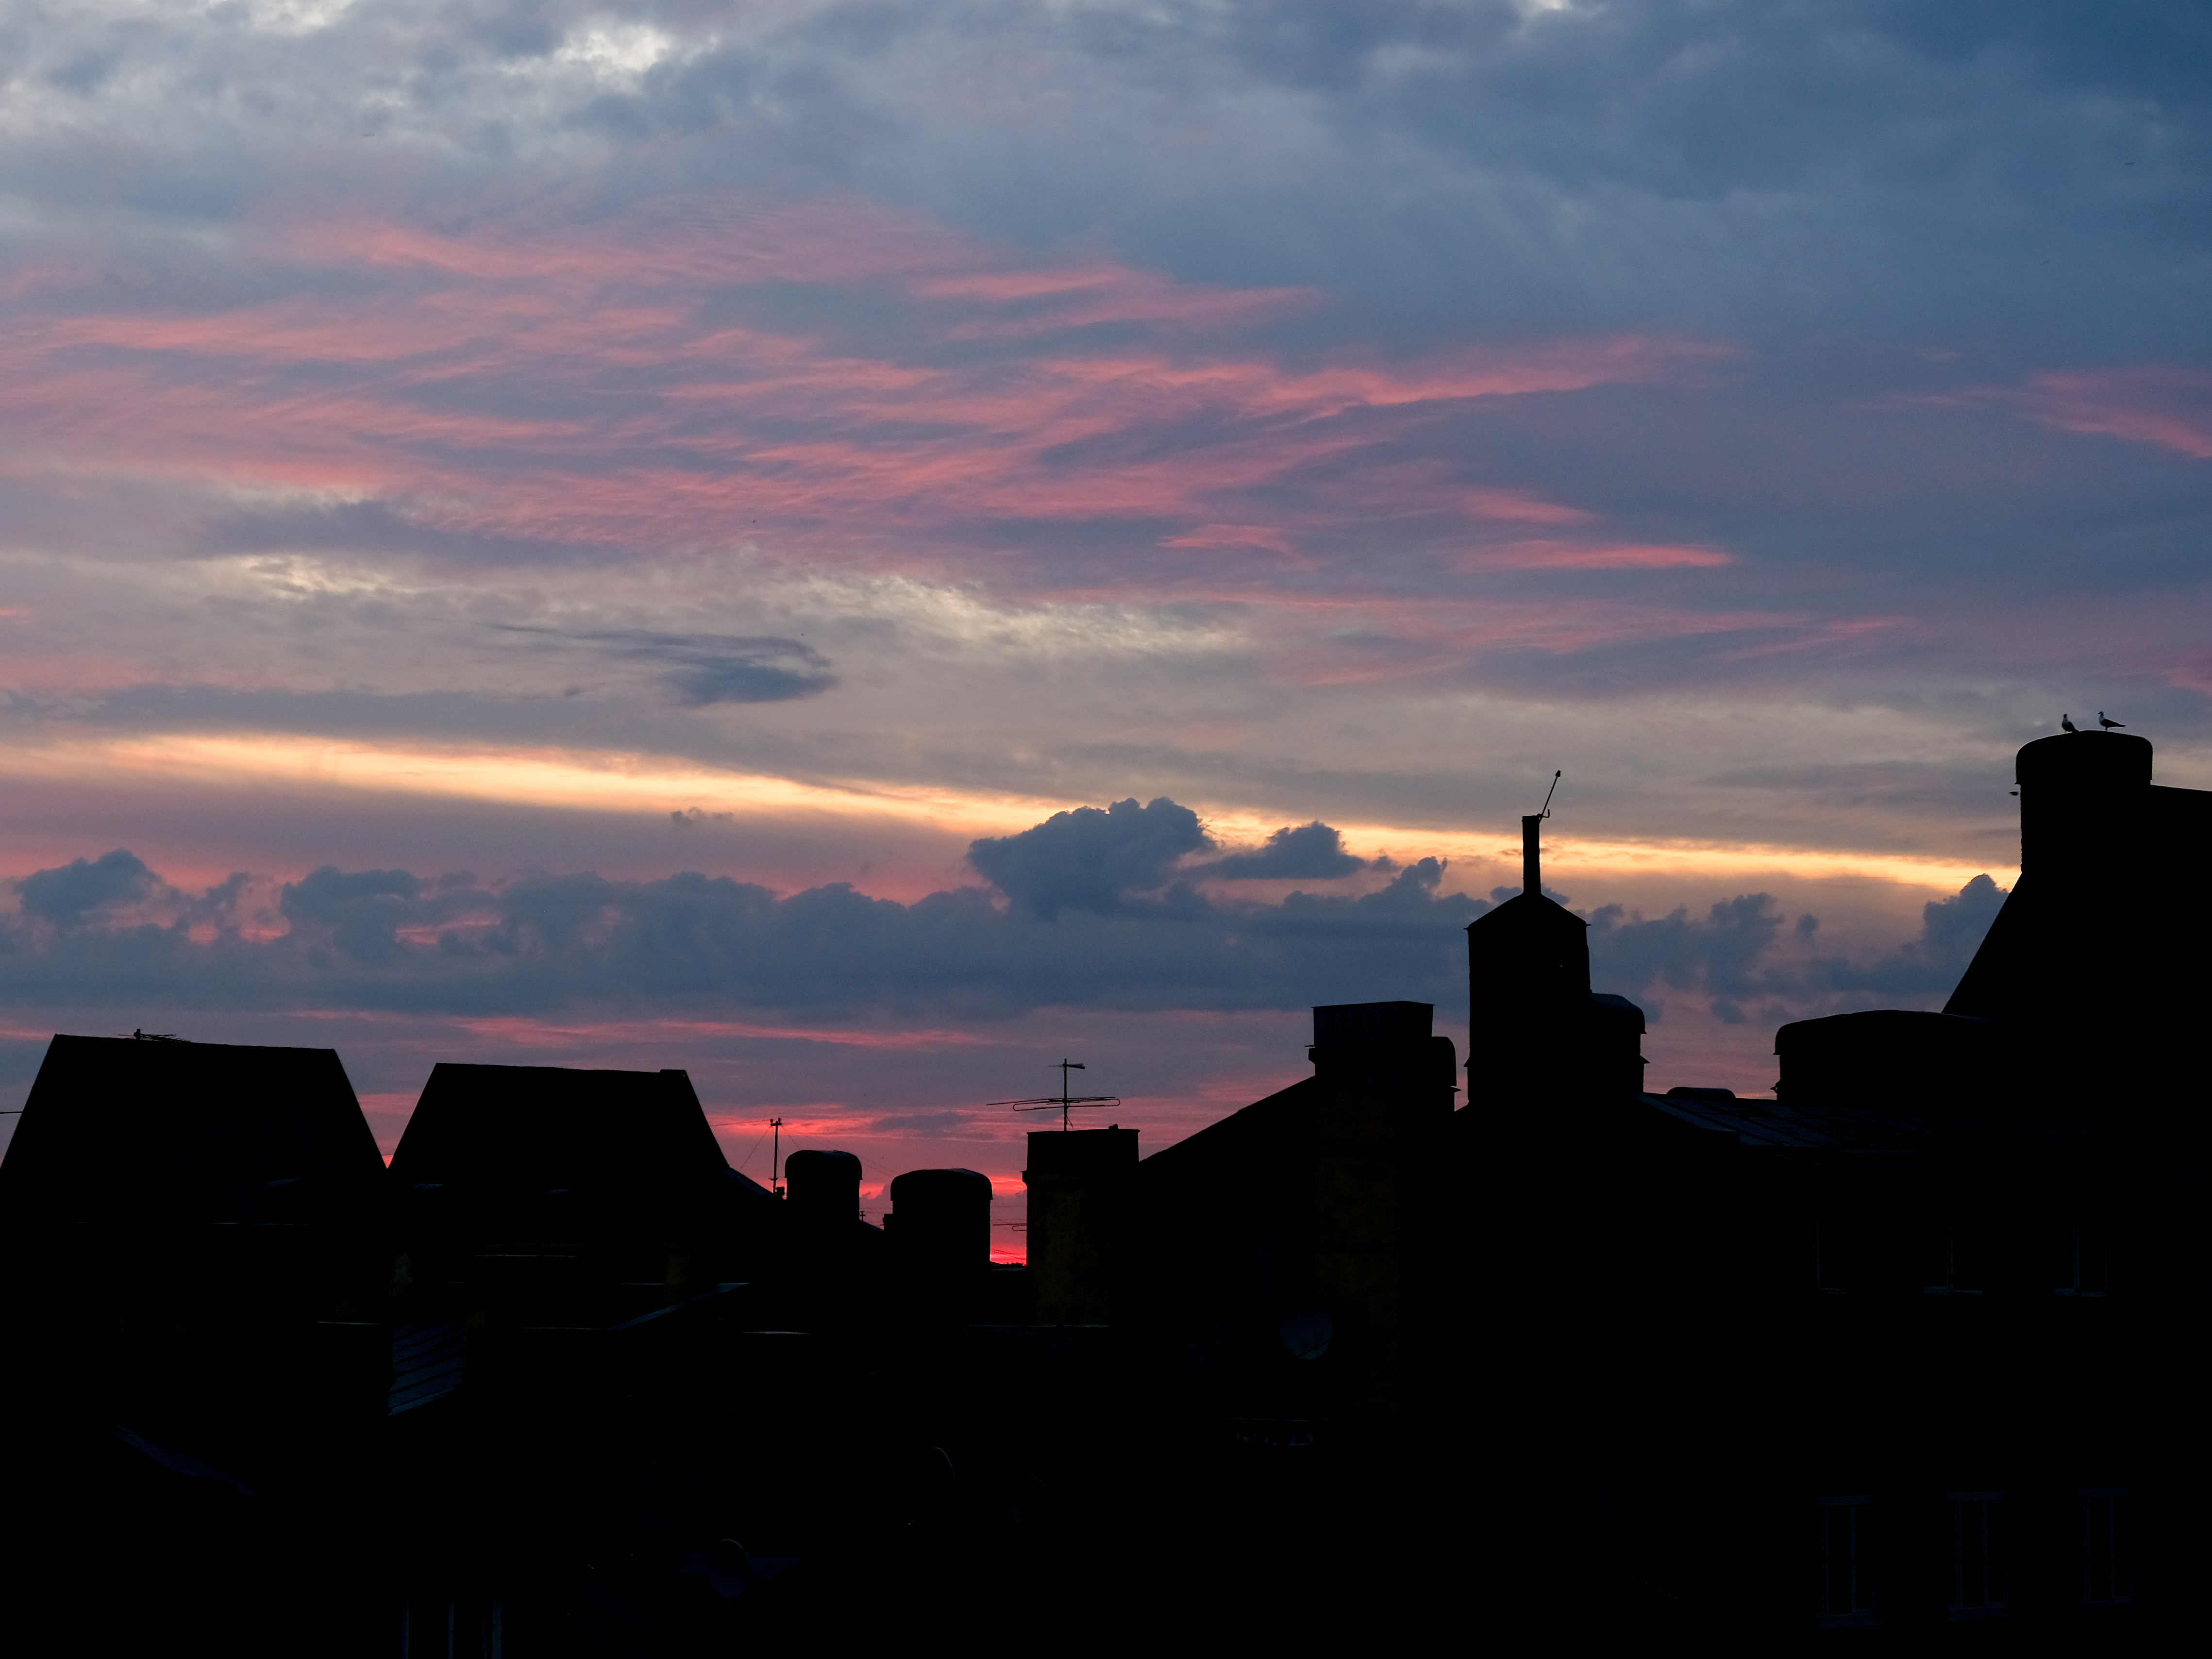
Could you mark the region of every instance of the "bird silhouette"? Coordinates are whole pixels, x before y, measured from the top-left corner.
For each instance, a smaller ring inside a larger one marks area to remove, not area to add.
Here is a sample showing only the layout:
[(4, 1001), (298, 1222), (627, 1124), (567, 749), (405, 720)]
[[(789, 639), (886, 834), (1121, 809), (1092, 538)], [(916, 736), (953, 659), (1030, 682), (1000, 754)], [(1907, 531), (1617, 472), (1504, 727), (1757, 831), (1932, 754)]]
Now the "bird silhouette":
[(2077, 732), (2079, 729), (2070, 720), (2070, 715), (2063, 714), (2061, 721), (2062, 730), (2066, 732), (2072, 733)]
[(2124, 727), (2124, 723), (2109, 718), (2100, 710), (2098, 716), (2098, 724), (2104, 729), (2108, 731), (2112, 729)]

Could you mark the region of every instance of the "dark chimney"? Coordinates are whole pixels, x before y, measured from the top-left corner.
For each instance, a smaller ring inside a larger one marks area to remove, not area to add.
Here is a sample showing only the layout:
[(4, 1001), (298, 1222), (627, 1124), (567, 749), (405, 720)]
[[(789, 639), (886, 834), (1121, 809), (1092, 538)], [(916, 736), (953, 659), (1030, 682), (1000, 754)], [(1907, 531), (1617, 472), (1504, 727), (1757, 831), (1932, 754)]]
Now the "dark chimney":
[(803, 1223), (825, 1224), (853, 1221), (858, 1218), (862, 1165), (856, 1157), (842, 1151), (808, 1149), (794, 1152), (785, 1160), (784, 1173), (788, 1186), (790, 1212)]
[(986, 1175), (963, 1168), (909, 1171), (893, 1179), (889, 1189), (894, 1209), (885, 1221), (894, 1261), (912, 1310), (919, 1316), (935, 1322), (963, 1322), (970, 1317), (989, 1269), (991, 1182)]
[(1318, 1076), (1349, 1085), (1388, 1086), (1450, 1110), (1452, 1092), (1458, 1080), (1456, 1054), (1450, 1039), (1433, 1034), (1433, 1005), (1401, 1000), (1314, 1006), (1313, 1043), (1308, 1053)]
[(1523, 847), (1523, 895), (1530, 896), (1540, 896), (1541, 891), (1540, 861), (1540, 830), (1543, 814), (1522, 817)]
[(1028, 1166), (1022, 1174), (1029, 1190), (1028, 1259), (1036, 1321), (1048, 1324), (1105, 1324), (1112, 1322), (1126, 1260), (1139, 1156), (1139, 1132), (1114, 1126), (1100, 1130), (1032, 1132), (1028, 1138)]
[(2174, 872), (2192, 867), (2212, 828), (2212, 793), (2153, 785), (2151, 743), (2130, 733), (2087, 732), (2053, 736), (2026, 744), (2015, 757), (2021, 816), (2021, 874), (1944, 1009), (1947, 1013), (2000, 1021), (2021, 1073), (2039, 1093), (2071, 1091), (2109, 1111), (2196, 1113), (2203, 1109), (2208, 979), (2187, 921), (2160, 890)]
[(2152, 775), (2153, 744), (2147, 739), (2123, 732), (2085, 732), (2044, 738), (2023, 746), (2016, 755), (2015, 775), (2020, 789), (2022, 874), (2044, 881), (2098, 880), (2110, 872), (2120, 838), (2136, 830)]

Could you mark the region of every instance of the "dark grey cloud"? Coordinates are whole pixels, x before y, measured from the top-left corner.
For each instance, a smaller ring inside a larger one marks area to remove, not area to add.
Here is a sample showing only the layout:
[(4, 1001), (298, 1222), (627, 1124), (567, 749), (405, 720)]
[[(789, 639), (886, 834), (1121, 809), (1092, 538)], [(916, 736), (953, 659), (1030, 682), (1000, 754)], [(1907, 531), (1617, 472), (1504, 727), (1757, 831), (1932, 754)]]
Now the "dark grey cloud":
[(1716, 1012), (1727, 1023), (1738, 1023), (1737, 1000), (1762, 993), (1774, 994), (1783, 988), (1766, 960), (1784, 921), (1770, 894), (1740, 895), (1711, 906), (1706, 916), (1692, 919), (1686, 907), (1654, 921), (1631, 915), (1620, 906), (1604, 906), (1591, 914), (1589, 938), (1593, 987), (1631, 995), (1694, 988), (1713, 995)]
[[(1370, 860), (1351, 854), (1344, 848), (1339, 830), (1317, 820), (1303, 826), (1279, 828), (1256, 852), (1231, 854), (1192, 872), (1220, 879), (1285, 878), (1295, 879), (1328, 879), (1353, 874), (1370, 867)], [(1379, 867), (1390, 868), (1387, 860), (1377, 860)]]
[(92, 861), (81, 858), (64, 866), (34, 872), (17, 884), (19, 902), (24, 915), (64, 929), (81, 926), (94, 912), (156, 896), (166, 886), (135, 854), (118, 848)]
[(328, 967), (343, 961), (374, 968), (398, 962), (404, 952), (396, 930), (426, 919), (419, 902), (428, 884), (403, 871), (369, 871), (347, 873), (326, 866), (284, 887), (278, 903), (281, 913), (293, 926), (299, 947), (315, 966)]
[(1612, 904), (1589, 915), (1593, 986), (1641, 1000), (1654, 1019), (1662, 1015), (1667, 998), (1677, 992), (1704, 995), (1723, 1024), (1738, 1024), (1755, 1018), (1771, 1024), (1853, 1007), (1938, 1004), (1957, 983), (2008, 895), (1987, 874), (1974, 877), (1960, 892), (1925, 904), (1919, 936), (1869, 960), (1817, 951), (1818, 920), (1808, 913), (1790, 921), (1771, 894), (1753, 892), (1713, 904), (1702, 918), (1682, 907), (1661, 918), (1647, 918)]
[(2212, 44), (2201, 9), (2163, 3), (1917, 6), (1887, 0), (1651, 0), (1530, 12), (1499, 0), (1194, 0), (1159, 4), (739, 7), (738, 4), (354, 5), (319, 27), (258, 28), (243, 7), (131, 17), (17, 3), (0, 32), (0, 76), (39, 102), (0, 169), (22, 196), (63, 208), (127, 194), (149, 216), (225, 212), (294, 167), (371, 172), (390, 150), (460, 188), (500, 170), (608, 168), (579, 201), (708, 185), (853, 189), (907, 200), (947, 220), (1042, 243), (1097, 234), (1186, 274), (1318, 282), (1370, 303), (1374, 326), (1419, 301), (1401, 327), (1430, 331), (1444, 318), (1691, 317), (1800, 328), (1809, 315), (1972, 324), (2027, 339), (2099, 288), (2154, 301), (2148, 318), (2116, 303), (2069, 319), (2066, 331), (2203, 343), (2203, 322), (2169, 284), (2203, 264), (2203, 217), (2212, 196)]
[[(1005, 904), (981, 886), (943, 890), (907, 905), (834, 884), (780, 897), (763, 886), (691, 872), (647, 882), (585, 875), (532, 875), (502, 882), (325, 867), (280, 889), (275, 908), (289, 932), (258, 925), (241, 881), (176, 899), (176, 920), (57, 929), (26, 919), (0, 926), (0, 1002), (71, 1006), (381, 1008), (446, 1013), (546, 1012), (574, 1003), (632, 1003), (691, 1010), (744, 1006), (833, 1020), (903, 1010), (951, 1018), (998, 1018), (1060, 1005), (1127, 1008), (1292, 1009), (1315, 1002), (1400, 995), (1453, 1004), (1464, 994), (1462, 928), (1488, 906), (1443, 890), (1443, 863), (1426, 858), (1364, 896), (1291, 894), (1279, 904), (1214, 904), (1184, 886), (1164, 901), (1146, 896), (1201, 834), (1188, 810), (1165, 800), (1057, 818), (985, 848), (978, 864), (1004, 870), (1024, 897)], [(100, 894), (161, 880), (125, 853)], [(15, 890), (49, 896), (82, 876), (66, 867), (24, 878)]]
[(1975, 877), (1957, 893), (1924, 905), (1921, 934), (1891, 953), (1868, 964), (1856, 965), (1838, 961), (1830, 966), (1831, 979), (1838, 989), (1923, 996), (1948, 994), (1957, 983), (2008, 895), (1984, 873)]
[[(1424, 858), (1365, 895), (1292, 892), (1276, 903), (1209, 901), (1173, 875), (1204, 834), (1184, 808), (1165, 799), (1059, 815), (1024, 835), (977, 843), (976, 867), (1000, 870), (1014, 889), (953, 888), (904, 905), (834, 883), (781, 897), (763, 886), (694, 872), (642, 882), (547, 873), (501, 881), (325, 867), (278, 890), (274, 933), (241, 875), (199, 894), (181, 893), (126, 852), (39, 872), (14, 883), (18, 914), (0, 922), (0, 1006), (116, 1008), (118, 1022), (144, 1023), (167, 1009), (385, 1011), (435, 1016), (548, 1015), (578, 1007), (725, 1015), (732, 1008), (830, 1024), (890, 1017), (995, 1022), (1042, 1009), (1285, 1011), (1322, 1002), (1410, 997), (1455, 1012), (1466, 994), (1464, 928), (1490, 905), (1443, 889), (1444, 862)], [(1656, 1022), (1676, 995), (1701, 999), (1723, 1024), (1761, 1027), (1857, 1006), (1939, 1004), (1970, 958), (2005, 895), (1986, 875), (1924, 908), (1919, 936), (1871, 959), (1820, 952), (1814, 917), (1790, 918), (1763, 892), (1650, 919), (1610, 905), (1589, 914), (1593, 985), (1636, 999)], [(884, 1120), (885, 1132), (954, 1133), (957, 1121), (911, 1115)]]
[(501, 631), (542, 635), (550, 639), (594, 647), (619, 660), (641, 663), (659, 669), (675, 699), (686, 707), (784, 702), (818, 695), (838, 684), (825, 656), (802, 640), (784, 637), (672, 634), (632, 630), (562, 630), (498, 623)]
[(1180, 860), (1214, 845), (1194, 811), (1164, 797), (1140, 806), (1133, 797), (1103, 809), (1085, 807), (1055, 814), (1044, 823), (1010, 836), (978, 839), (967, 854), (971, 866), (1026, 913), (1048, 921), (1070, 909), (1106, 915), (1126, 910), (1134, 896), (1166, 887)]

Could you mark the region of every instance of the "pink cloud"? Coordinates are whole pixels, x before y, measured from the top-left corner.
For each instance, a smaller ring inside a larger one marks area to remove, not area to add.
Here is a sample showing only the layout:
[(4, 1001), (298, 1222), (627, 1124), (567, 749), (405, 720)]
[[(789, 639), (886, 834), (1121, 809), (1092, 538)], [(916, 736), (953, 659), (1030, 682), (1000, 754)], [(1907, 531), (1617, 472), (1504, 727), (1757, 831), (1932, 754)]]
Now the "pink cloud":
[(1462, 556), (1460, 563), (1466, 569), (1640, 569), (1718, 567), (1734, 562), (1732, 555), (1716, 549), (1695, 545), (1609, 543), (1585, 544), (1553, 540), (1525, 540), (1474, 550)]
[(1715, 658), (1748, 659), (1781, 650), (1851, 650), (1872, 637), (1915, 625), (1911, 619), (1888, 617), (1827, 619), (1806, 611), (1717, 611), (1624, 599), (1544, 597), (1522, 599), (1436, 592), (1413, 599), (1396, 595), (1288, 592), (1262, 586), (1196, 585), (1180, 591), (1182, 599), (1240, 605), (1255, 613), (1255, 627), (1270, 636), (1269, 672), (1286, 683), (1305, 686), (1398, 683), (1461, 675), (1483, 653), (1510, 650), (1559, 655), (1694, 639), (1712, 641), (1707, 648)]
[(1591, 513), (1510, 490), (1480, 489), (1465, 492), (1466, 510), (1472, 517), (1491, 520), (1559, 524), (1586, 522), (1597, 516)]
[(1162, 541), (1164, 546), (1185, 548), (1256, 547), (1272, 550), (1290, 558), (1297, 558), (1297, 550), (1281, 531), (1266, 526), (1223, 524), (1207, 524)]
[(718, 1039), (736, 1038), (794, 1041), (854, 1047), (908, 1049), (994, 1044), (992, 1037), (951, 1029), (877, 1030), (850, 1028), (789, 1027), (719, 1020), (641, 1019), (607, 1021), (558, 1021), (516, 1017), (459, 1018), (453, 1024), (477, 1036), (526, 1047), (562, 1048), (625, 1042), (663, 1042), (678, 1038)]
[(2212, 373), (2164, 364), (2035, 376), (2014, 398), (2034, 419), (2064, 430), (2104, 434), (2164, 447), (2196, 459), (2212, 459)]
[[(1364, 531), (1377, 504), (1395, 514), (1565, 526), (1589, 520), (1583, 509), (1468, 479), (1460, 464), (1408, 463), (1395, 447), (1461, 404), (1680, 375), (1726, 350), (1707, 343), (1634, 336), (1561, 340), (1409, 359), (1285, 362), (1243, 340), (1246, 325), (1312, 301), (1300, 290), (1206, 288), (1094, 260), (1065, 264), (1012, 254), (868, 204), (698, 200), (617, 223), (508, 222), (464, 234), (356, 216), (267, 222), (252, 245), (259, 288), (289, 274), (289, 296), (234, 307), (81, 309), (83, 281), (21, 283), (0, 300), (0, 469), (46, 477), (140, 476), (233, 490), (374, 500), (437, 530), (613, 547), (711, 545), (756, 526), (795, 552), (824, 543), (907, 562), (975, 550), (983, 526), (1007, 520), (1158, 520), (1152, 544), (1293, 553), (1319, 536)], [(831, 290), (821, 316), (867, 316), (889, 292), (913, 312), (897, 355), (785, 323), (758, 292), (769, 283)], [(1116, 323), (1111, 349), (1079, 349), (1071, 330)]]
[(2045, 425), (2062, 430), (2114, 437), (2166, 448), (2195, 459), (2212, 459), (2212, 372), (2172, 365), (2149, 364), (2039, 374), (2018, 386), (1970, 387), (1953, 392), (1900, 397), (1899, 403), (1941, 407), (1998, 406), (2014, 410)]

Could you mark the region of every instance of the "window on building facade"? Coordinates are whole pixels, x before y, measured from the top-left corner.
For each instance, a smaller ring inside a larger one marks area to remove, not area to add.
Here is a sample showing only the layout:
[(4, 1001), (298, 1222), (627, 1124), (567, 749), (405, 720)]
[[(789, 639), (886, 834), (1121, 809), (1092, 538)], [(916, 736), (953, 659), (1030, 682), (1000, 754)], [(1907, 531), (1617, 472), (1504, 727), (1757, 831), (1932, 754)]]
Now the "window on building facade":
[(2075, 1500), (2081, 1534), (2081, 1602), (2086, 1605), (2124, 1604), (2132, 1601), (2135, 1589), (2135, 1548), (2132, 1494), (2125, 1489), (2088, 1489), (2076, 1492)]
[(1872, 1498), (1866, 1497), (1838, 1497), (1816, 1499), (1819, 1569), (1816, 1624), (1825, 1626), (1871, 1624), (1875, 1621), (1876, 1590), (1875, 1512)]
[(2084, 1218), (2075, 1221), (2061, 1234), (2054, 1294), (2074, 1297), (2104, 1297), (2110, 1292), (2110, 1256), (2106, 1229), (2100, 1220)]
[(1948, 1610), (1953, 1620), (1967, 1620), (2000, 1615), (2006, 1608), (2008, 1597), (2008, 1516), (2003, 1493), (1967, 1492), (1946, 1493), (1952, 1558), (1952, 1572)]
[(1928, 1294), (1980, 1296), (1985, 1289), (1984, 1231), (1970, 1218), (1953, 1215), (1930, 1228), (1924, 1273), (1924, 1289)]

